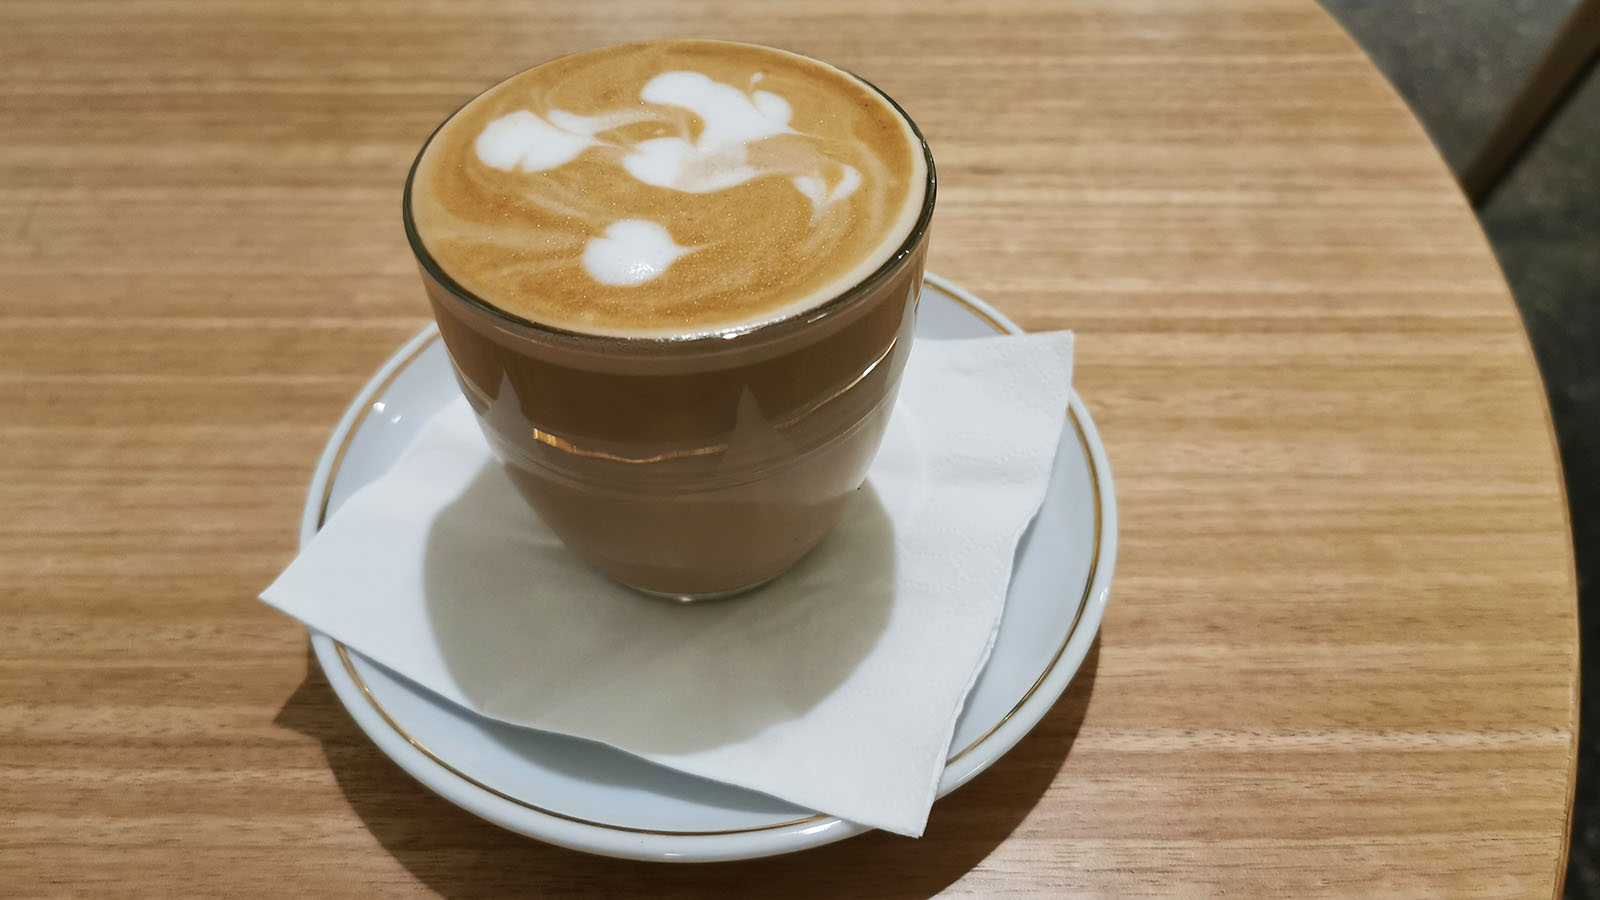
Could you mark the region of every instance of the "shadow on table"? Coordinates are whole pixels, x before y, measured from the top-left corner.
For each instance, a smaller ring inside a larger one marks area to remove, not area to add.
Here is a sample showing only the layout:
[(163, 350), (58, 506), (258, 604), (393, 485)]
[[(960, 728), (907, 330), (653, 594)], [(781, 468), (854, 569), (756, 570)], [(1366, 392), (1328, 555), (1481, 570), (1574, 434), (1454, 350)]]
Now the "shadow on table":
[(1092, 694), (1098, 662), (1098, 639), (1068, 690), (1033, 731), (987, 772), (935, 805), (925, 836), (917, 840), (875, 832), (816, 849), (768, 859), (724, 863), (677, 865), (619, 860), (582, 854), (515, 835), (466, 813), (415, 782), (372, 745), (345, 712), (308, 649), (307, 678), (287, 701), (274, 722), (318, 739), (342, 793), (378, 841), (418, 879), (449, 900), (514, 896), (697, 897), (717, 895), (809, 898), (859, 895), (866, 884), (872, 896), (914, 899), (935, 895), (985, 859), (1016, 828), (1045, 793), (1070, 752)]

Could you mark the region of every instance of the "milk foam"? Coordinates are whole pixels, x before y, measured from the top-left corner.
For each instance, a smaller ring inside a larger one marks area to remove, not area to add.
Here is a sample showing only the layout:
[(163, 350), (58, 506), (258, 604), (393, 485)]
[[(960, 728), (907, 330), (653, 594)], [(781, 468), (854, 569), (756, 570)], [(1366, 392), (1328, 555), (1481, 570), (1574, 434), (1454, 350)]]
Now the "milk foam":
[(471, 293), (517, 316), (577, 331), (623, 336), (690, 336), (746, 327), (792, 314), (847, 290), (892, 256), (918, 219), (927, 173), (921, 144), (905, 117), (871, 88), (838, 69), (784, 51), (716, 41), (667, 40), (605, 48), (565, 57), (515, 76), (463, 107), (429, 141), (412, 176), (409, 210), (416, 234), (440, 267)]
[[(830, 186), (821, 172), (828, 158), (817, 152), (807, 169), (759, 168), (747, 164), (752, 143), (794, 131), (788, 126), (793, 110), (781, 96), (761, 89), (749, 93), (694, 71), (670, 71), (651, 78), (639, 95), (647, 103), (684, 108), (698, 116), (703, 126), (694, 141), (685, 136), (654, 138), (633, 144), (621, 161), (622, 170), (644, 184), (690, 193), (706, 193), (724, 190), (763, 176), (782, 174), (813, 204), (813, 220), (821, 208), (848, 196), (862, 184), (859, 169), (840, 163), (841, 177)], [(478, 159), (486, 165), (501, 170), (544, 171), (572, 161), (587, 149), (604, 145), (597, 133), (652, 118), (670, 126), (671, 120), (638, 111), (619, 111), (599, 116), (583, 116), (553, 108), (543, 118), (528, 110), (518, 110), (488, 122), (474, 144)], [(613, 286), (639, 286), (662, 274), (673, 261), (691, 250), (675, 244), (664, 226), (647, 220), (623, 220), (609, 227), (604, 237), (591, 238), (583, 256), (584, 267), (596, 281)]]
[(677, 245), (665, 227), (649, 220), (624, 219), (610, 225), (603, 236), (592, 238), (587, 242), (583, 255), (583, 264), (589, 275), (602, 284), (617, 286), (632, 286), (642, 284), (659, 276), (677, 259), (695, 249)]

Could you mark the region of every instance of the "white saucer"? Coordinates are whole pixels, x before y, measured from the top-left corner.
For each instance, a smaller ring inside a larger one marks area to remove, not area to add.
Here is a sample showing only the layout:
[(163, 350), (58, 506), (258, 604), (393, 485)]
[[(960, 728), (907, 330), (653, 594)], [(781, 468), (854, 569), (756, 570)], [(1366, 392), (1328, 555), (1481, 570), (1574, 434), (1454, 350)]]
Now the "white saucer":
[[(497, 723), (462, 710), (314, 631), (312, 645), (328, 680), (356, 722), (385, 753), (416, 779), (460, 807), (508, 829), (563, 846), (595, 853), (648, 860), (709, 861), (765, 856), (814, 847), (864, 832), (868, 828), (790, 805), (758, 793), (681, 774), (597, 744)], [(944, 796), (990, 766), (1039, 722), (1079, 669), (1103, 617), (1116, 554), (1117, 514), (1108, 464), (1092, 420), (1074, 396), (1043, 509), (1022, 541), (996, 644), (957, 725), (938, 795)], [(311, 540), (329, 512), (389, 468), (431, 415), (457, 396), (458, 389), (436, 329), (430, 326), (405, 345), (378, 370), (352, 403), (328, 442), (311, 484), (301, 528), (301, 545)], [(916, 334), (936, 338), (967, 338), (1021, 330), (991, 307), (951, 283), (929, 274), (921, 298)]]

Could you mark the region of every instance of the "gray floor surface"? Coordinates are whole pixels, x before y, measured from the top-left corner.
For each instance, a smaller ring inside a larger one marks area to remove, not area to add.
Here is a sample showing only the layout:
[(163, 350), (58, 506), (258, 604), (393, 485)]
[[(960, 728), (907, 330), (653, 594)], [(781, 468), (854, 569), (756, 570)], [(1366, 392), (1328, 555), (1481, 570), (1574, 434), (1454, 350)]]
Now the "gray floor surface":
[[(1577, 558), (1583, 661), (1583, 723), (1600, 723), (1600, 74), (1591, 71), (1479, 213), (1528, 329), (1549, 396), (1566, 477)], [(1573, 6), (1575, 0), (1321, 0), (1359, 42), (1411, 106), (1452, 168), (1460, 172)], [(1579, 772), (1566, 898), (1600, 898), (1600, 728), (1587, 725), (1581, 730)]]

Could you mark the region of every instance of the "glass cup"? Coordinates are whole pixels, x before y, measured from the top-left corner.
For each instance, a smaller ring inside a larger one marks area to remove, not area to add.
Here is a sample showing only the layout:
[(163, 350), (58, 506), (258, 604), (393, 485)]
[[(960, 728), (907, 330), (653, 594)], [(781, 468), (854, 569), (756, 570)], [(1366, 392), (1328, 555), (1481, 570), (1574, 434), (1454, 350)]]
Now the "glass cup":
[(412, 215), (411, 193), (416, 164), (407, 180), (404, 207), (405, 230), (460, 386), (512, 481), (537, 513), (579, 558), (627, 587), (684, 600), (736, 594), (774, 578), (813, 549), (836, 523), (860, 484), (883, 436), (910, 347), (935, 197), (934, 160), (914, 123), (889, 99), (916, 135), (927, 166), (921, 215), (900, 247), (871, 274), (833, 299), (784, 319), (702, 338), (625, 338), (578, 333), (520, 318), (467, 290), (445, 273), (420, 240)]

